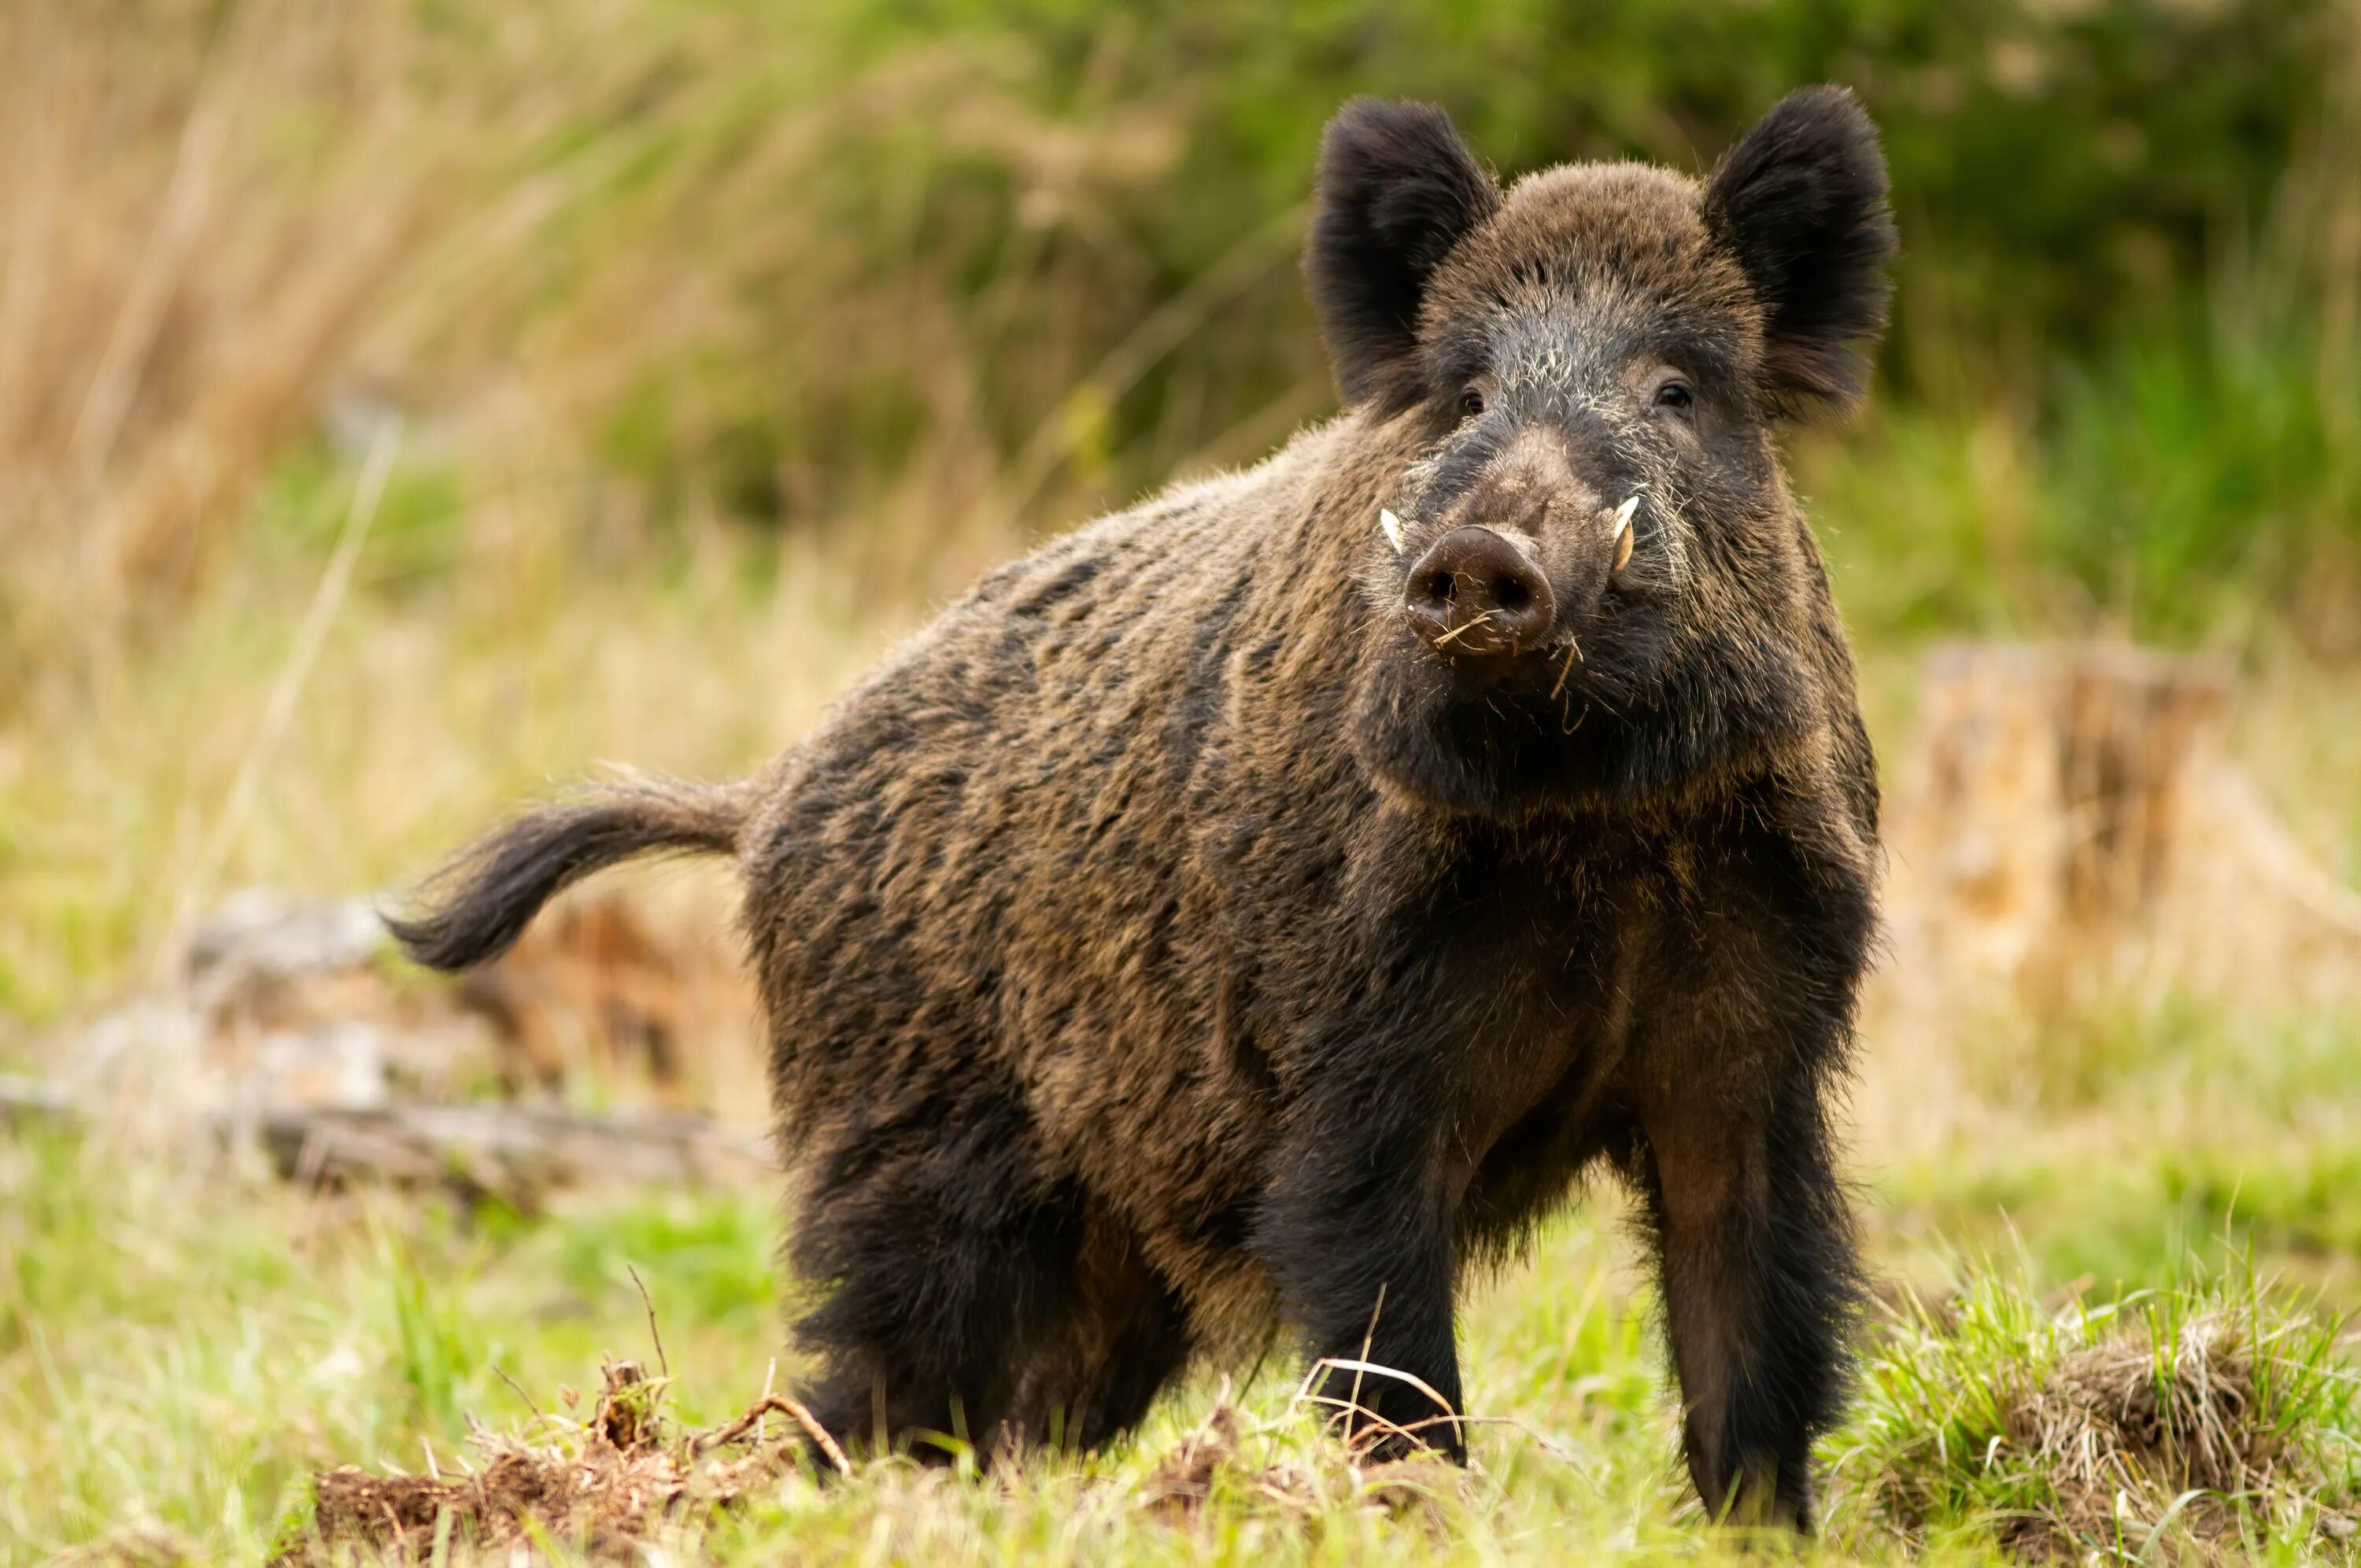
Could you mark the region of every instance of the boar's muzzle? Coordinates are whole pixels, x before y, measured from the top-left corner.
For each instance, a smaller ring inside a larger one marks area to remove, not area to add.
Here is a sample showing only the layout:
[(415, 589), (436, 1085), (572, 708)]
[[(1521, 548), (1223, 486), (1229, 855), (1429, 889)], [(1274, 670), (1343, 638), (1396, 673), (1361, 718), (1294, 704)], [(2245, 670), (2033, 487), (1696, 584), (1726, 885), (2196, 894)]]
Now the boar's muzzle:
[(1537, 650), (1548, 642), (1556, 620), (1555, 597), (1545, 575), (1513, 541), (1490, 528), (1471, 525), (1455, 528), (1435, 543), (1410, 570), (1405, 591), (1405, 609), (1413, 630), (1437, 651), (1454, 656), (1484, 657)]

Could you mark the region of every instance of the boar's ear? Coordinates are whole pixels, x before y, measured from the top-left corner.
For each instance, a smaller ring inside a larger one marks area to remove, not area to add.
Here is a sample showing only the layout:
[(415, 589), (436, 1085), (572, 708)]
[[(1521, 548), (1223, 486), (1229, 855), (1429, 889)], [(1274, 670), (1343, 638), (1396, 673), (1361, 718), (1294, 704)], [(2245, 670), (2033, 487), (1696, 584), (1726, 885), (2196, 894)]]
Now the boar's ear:
[(1488, 217), (1500, 202), (1498, 185), (1465, 145), (1444, 111), (1424, 104), (1360, 98), (1348, 102), (1327, 125), (1319, 158), (1316, 206), (1304, 260), (1311, 298), (1319, 315), (1342, 397), (1349, 405), (1375, 397), (1383, 407), (1400, 408), (1417, 396), (1414, 378), (1400, 373), (1414, 340), (1418, 313), (1432, 272), (1460, 238)]
[(1860, 396), (1867, 365), (1854, 345), (1872, 347), (1885, 323), (1890, 285), (1883, 271), (1897, 247), (1887, 199), (1887, 177), (1874, 126), (1848, 90), (1819, 85), (1784, 97), (1723, 159), (1709, 181), (1703, 203), (1708, 227), (1736, 256), (1764, 311), (1769, 396), (1774, 411), (1800, 415), (1820, 406), (1846, 409)]

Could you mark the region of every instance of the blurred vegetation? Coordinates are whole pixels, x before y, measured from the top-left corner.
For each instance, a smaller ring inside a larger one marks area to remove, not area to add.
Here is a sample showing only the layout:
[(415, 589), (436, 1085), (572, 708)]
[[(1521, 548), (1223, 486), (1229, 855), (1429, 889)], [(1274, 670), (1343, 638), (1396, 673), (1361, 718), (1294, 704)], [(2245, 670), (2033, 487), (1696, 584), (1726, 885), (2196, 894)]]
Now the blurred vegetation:
[[(14, 531), (50, 533), (121, 629), (201, 582), (265, 495), (322, 473), (316, 448), (375, 410), (410, 412), (416, 481), (377, 576), (412, 587), (517, 540), (523, 491), (558, 551), (659, 568), (688, 521), (884, 532), (897, 557), (990, 525), (1049, 526), (1152, 487), (1185, 465), (1251, 459), (1329, 405), (1323, 363), (1292, 266), (1319, 126), (1342, 96), (1368, 90), (1438, 99), (1506, 174), (1569, 158), (1642, 157), (1698, 170), (1783, 90), (1822, 78), (1856, 86), (1884, 129), (1906, 249), (1877, 424), (1838, 455), (1800, 455), (1848, 560), (1913, 566), (1865, 601), (1872, 629), (2107, 622), (2172, 639), (2242, 636), (2262, 608), (2334, 653), (2355, 651), (2347, 603), (2361, 553), (2360, 280), (2361, 24), (2333, 0), (1773, 0), (1630, 5), (1159, 2), (1115, 8), (1074, 0), (807, 0), (800, 4), (385, 0), (324, 12), (281, 0), (98, 0), (72, 7), (17, 7), (0, 27), (13, 145), (0, 345), (20, 367), (0, 417)], [(6, 580), (17, 666), (91, 620), (19, 560)], [(1891, 476), (1949, 470), (2001, 480), (1897, 508)]]

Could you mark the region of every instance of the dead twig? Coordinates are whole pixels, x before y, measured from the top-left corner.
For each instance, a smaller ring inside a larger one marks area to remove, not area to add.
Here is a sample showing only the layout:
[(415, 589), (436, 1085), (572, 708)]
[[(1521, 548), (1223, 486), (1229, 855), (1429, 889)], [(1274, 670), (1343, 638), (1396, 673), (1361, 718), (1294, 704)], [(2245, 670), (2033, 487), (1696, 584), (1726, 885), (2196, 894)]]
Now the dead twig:
[(642, 1299), (653, 1347), (658, 1354), (660, 1372), (668, 1381), (670, 1376), (668, 1363), (658, 1327), (656, 1313), (649, 1292), (634, 1266), (627, 1264), (627, 1270)]
[(511, 1375), (495, 1364), (492, 1368), (497, 1375), (515, 1391), (538, 1420), (545, 1422), (548, 1418), (526, 1390)]
[(798, 1423), (840, 1476), (852, 1474), (849, 1457), (811, 1411), (799, 1401), (785, 1396), (766, 1395), (738, 1419), (693, 1441), (692, 1451), (700, 1454), (739, 1440), (754, 1428), (764, 1416), (774, 1411), (787, 1415)]
[(1554, 698), (1559, 697), (1564, 691), (1571, 674), (1574, 664), (1582, 658), (1578, 641), (1568, 633), (1569, 652), (1550, 695)]
[(1458, 638), (1490, 620), (1495, 612), (1486, 609), (1434, 641), (1433, 646), (1440, 649)]

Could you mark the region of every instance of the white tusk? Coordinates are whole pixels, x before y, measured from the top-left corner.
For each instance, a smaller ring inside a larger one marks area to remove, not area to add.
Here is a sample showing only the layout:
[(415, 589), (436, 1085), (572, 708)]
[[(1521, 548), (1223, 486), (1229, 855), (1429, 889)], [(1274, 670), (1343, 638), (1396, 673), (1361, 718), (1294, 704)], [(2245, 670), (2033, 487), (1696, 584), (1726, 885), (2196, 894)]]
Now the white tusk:
[(1641, 499), (1639, 493), (1635, 493), (1620, 504), (1615, 514), (1613, 537), (1620, 539), (1630, 527)]
[(1405, 544), (1400, 522), (1398, 517), (1389, 510), (1380, 509), (1379, 524), (1391, 547), (1398, 555), (1404, 552)]

